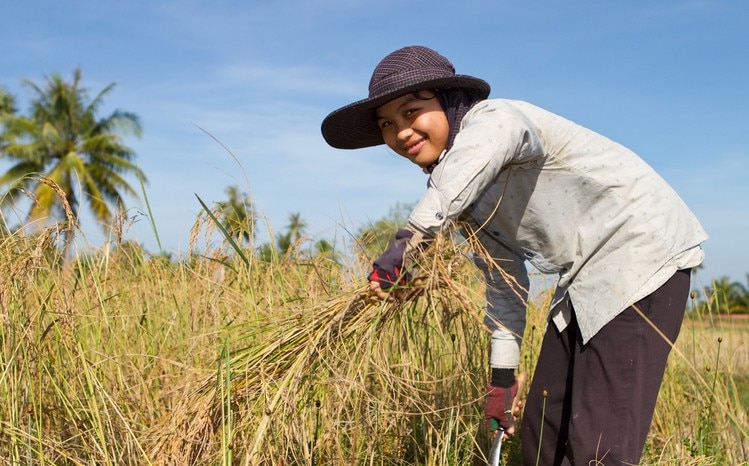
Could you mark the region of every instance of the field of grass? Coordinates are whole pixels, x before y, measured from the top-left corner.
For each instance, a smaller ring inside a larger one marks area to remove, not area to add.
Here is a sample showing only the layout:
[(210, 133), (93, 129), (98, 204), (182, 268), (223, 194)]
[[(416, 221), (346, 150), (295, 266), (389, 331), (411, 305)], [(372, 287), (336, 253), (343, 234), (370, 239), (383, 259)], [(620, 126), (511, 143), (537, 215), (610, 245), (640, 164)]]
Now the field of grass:
[[(61, 232), (51, 228), (35, 238), (12, 235), (0, 239), (0, 450), (2, 464), (106, 465), (189, 464), (308, 465), (451, 465), (482, 464), (489, 442), (482, 418), (482, 396), (488, 373), (488, 335), (481, 325), (484, 298), (481, 282), (462, 249), (440, 248), (420, 265), (430, 273), (400, 302), (379, 302), (366, 295), (362, 279), (370, 261), (364, 257), (348, 258), (342, 266), (328, 257), (289, 253), (270, 262), (259, 261), (247, 250), (244, 260), (226, 245), (208, 245), (188, 260), (176, 262), (150, 256), (125, 243), (80, 256), (63, 266), (58, 253)], [(746, 463), (749, 458), (749, 348), (749, 325), (711, 318), (710, 310), (694, 302), (668, 366), (643, 460), (648, 465), (730, 465)], [(544, 327), (544, 309), (549, 293), (539, 293), (530, 303), (522, 369), (531, 374)], [(518, 457), (516, 440), (502, 452), (508, 465)]]

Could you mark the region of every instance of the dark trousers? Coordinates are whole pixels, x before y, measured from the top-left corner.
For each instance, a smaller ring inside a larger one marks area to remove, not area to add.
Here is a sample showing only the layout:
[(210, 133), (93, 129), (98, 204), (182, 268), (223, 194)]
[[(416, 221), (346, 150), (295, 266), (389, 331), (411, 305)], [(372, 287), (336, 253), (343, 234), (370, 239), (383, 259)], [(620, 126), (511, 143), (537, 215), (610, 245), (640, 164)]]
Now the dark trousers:
[(688, 269), (678, 272), (660, 288), (630, 308), (624, 311), (604, 327), (586, 344), (582, 346), (577, 322), (573, 316), (571, 324), (560, 334), (552, 323), (547, 328), (523, 414), (521, 437), (523, 465), (638, 465), (644, 447), (671, 346), (664, 338), (673, 343), (679, 334), (689, 290), (690, 276)]

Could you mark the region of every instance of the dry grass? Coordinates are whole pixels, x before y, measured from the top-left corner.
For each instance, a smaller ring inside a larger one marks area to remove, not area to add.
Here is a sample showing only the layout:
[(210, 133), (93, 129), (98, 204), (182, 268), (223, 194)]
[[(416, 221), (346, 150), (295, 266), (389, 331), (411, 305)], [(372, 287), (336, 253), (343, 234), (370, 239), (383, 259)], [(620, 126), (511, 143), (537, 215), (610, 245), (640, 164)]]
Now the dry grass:
[[(164, 463), (199, 463), (214, 456), (218, 439), (233, 441), (232, 456), (244, 464), (287, 462), (306, 464), (362, 463), (369, 457), (385, 463), (411, 464), (419, 455), (428, 456), (424, 449), (424, 436), (434, 437), (434, 441), (445, 440), (437, 433), (447, 425), (464, 422), (457, 414), (463, 411), (478, 419), (473, 403), (481, 392), (472, 382), (485, 379), (486, 367), (475, 362), (474, 351), (485, 351), (487, 336), (478, 324), (480, 306), (473, 280), (459, 280), (457, 276), (465, 275), (466, 262), (462, 255), (452, 253), (430, 257), (428, 278), (403, 291), (408, 297), (394, 302), (375, 300), (356, 282), (324, 301), (307, 298), (274, 313), (259, 313), (259, 318), (233, 326), (229, 331), (240, 347), (224, 355), (217, 370), (154, 429), (153, 457)], [(468, 392), (471, 397), (456, 404), (444, 392)], [(409, 433), (416, 418), (424, 432)], [(472, 440), (467, 437), (465, 449), (470, 452)], [(163, 436), (163, 431), (179, 433), (173, 437)]]
[[(403, 301), (383, 302), (369, 298), (360, 280), (369, 258), (353, 258), (345, 267), (322, 257), (290, 254), (271, 262), (237, 260), (230, 247), (205, 243), (202, 255), (177, 263), (149, 256), (126, 242), (85, 255), (64, 266), (59, 255), (60, 233), (52, 227), (35, 238), (13, 235), (0, 238), (0, 320), (0, 456), (5, 464), (249, 464), (285, 465), (298, 464), (459, 465), (481, 464), (488, 442), (482, 418), (483, 387), (487, 377), (489, 336), (481, 324), (484, 297), (481, 280), (466, 256), (470, 246), (447, 243), (434, 247), (421, 263), (426, 278), (409, 288)], [(748, 460), (746, 407), (740, 399), (747, 381), (746, 329), (687, 321), (667, 372), (646, 451), (645, 464), (739, 464)], [(522, 369), (531, 374), (543, 330), (543, 311), (550, 294), (542, 292), (530, 302)], [(510, 462), (517, 457), (516, 445), (508, 444), (504, 458)]]

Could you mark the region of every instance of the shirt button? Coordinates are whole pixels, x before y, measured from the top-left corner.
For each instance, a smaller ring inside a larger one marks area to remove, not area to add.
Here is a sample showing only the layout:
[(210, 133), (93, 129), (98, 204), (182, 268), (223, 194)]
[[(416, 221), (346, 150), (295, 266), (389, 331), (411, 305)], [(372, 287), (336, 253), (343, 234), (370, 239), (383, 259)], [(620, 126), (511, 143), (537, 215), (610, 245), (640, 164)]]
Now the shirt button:
[(443, 220), (444, 218), (444, 217), (443, 213), (439, 212), (438, 211), (435, 215), (436, 219), (439, 220)]

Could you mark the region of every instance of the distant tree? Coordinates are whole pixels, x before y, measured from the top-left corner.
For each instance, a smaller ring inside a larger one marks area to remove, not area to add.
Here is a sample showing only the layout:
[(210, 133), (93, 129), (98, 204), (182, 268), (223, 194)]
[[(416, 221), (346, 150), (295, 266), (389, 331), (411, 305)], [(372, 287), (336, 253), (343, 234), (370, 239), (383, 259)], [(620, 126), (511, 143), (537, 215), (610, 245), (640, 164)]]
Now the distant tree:
[(316, 242), (314, 247), (316, 254), (322, 254), (329, 255), (334, 254), (335, 249), (332, 243), (327, 240), (323, 239)]
[(15, 114), (16, 110), (15, 102), (15, 98), (12, 94), (8, 93), (4, 87), (0, 86), (0, 119), (3, 115), (10, 114)]
[(289, 221), (289, 225), (287, 227), (290, 242), (293, 243), (299, 241), (301, 237), (307, 226), (306, 222), (301, 219), (301, 213), (294, 213), (290, 215)]
[[(261, 260), (267, 261), (271, 261), (276, 257), (288, 257), (291, 253), (297, 254), (304, 240), (304, 234), (307, 227), (306, 223), (301, 217), (301, 213), (294, 213), (289, 215), (289, 222), (284, 233), (280, 233), (276, 235), (275, 242), (269, 242), (262, 245), (258, 248), (258, 253)], [(339, 258), (335, 251), (333, 244), (326, 240), (322, 239), (315, 242), (312, 246), (310, 255), (324, 255), (333, 260), (338, 262)], [(301, 256), (307, 257), (306, 253)]]
[(341, 255), (335, 248), (334, 244), (329, 241), (325, 239), (321, 239), (314, 243), (314, 248), (313, 252), (314, 256), (319, 257), (323, 257), (333, 262), (340, 264), (341, 262)]
[(259, 249), (260, 256), (262, 260), (269, 261), (273, 259), (274, 255), (280, 257), (287, 255), (294, 245), (299, 242), (306, 227), (306, 222), (302, 221), (300, 213), (292, 213), (289, 218), (289, 223), (286, 232), (277, 234), (275, 240), (275, 244), (271, 242), (262, 245)]
[(287, 255), (293, 246), (298, 246), (307, 225), (301, 218), (301, 213), (294, 213), (290, 215), (286, 233), (280, 234), (277, 237), (277, 247), (281, 255)]
[(749, 313), (749, 273), (746, 277), (748, 286), (744, 286), (741, 282), (731, 281), (728, 277), (724, 276), (714, 280), (712, 286), (706, 294), (713, 309), (717, 310), (718, 313), (733, 314), (744, 314)]
[[(109, 228), (113, 213), (124, 207), (123, 195), (137, 196), (123, 175), (137, 175), (145, 181), (145, 176), (133, 162), (135, 155), (134, 151), (123, 144), (120, 134), (141, 135), (141, 126), (135, 114), (118, 110), (103, 118), (98, 116), (104, 100), (116, 83), (109, 84), (91, 100), (81, 84), (82, 74), (81, 69), (75, 69), (71, 82), (66, 82), (58, 73), (48, 76), (44, 88), (27, 79), (23, 81), (33, 94), (29, 116), (5, 113), (2, 117), (0, 144), (0, 157), (12, 162), (10, 169), (0, 177), (0, 186), (7, 187), (7, 194), (2, 200), (12, 202), (23, 193), (31, 193), (32, 201), (27, 217), (27, 223), (47, 218), (65, 219), (70, 211), (77, 221), (81, 204), (87, 204), (96, 219), (105, 231)], [(66, 240), (66, 248), (72, 243), (73, 230), (69, 230)], [(30, 174), (40, 175), (53, 183), (45, 183)], [(61, 189), (64, 199), (55, 190), (55, 185)]]
[[(8, 117), (16, 112), (15, 101), (15, 97), (9, 93), (7, 91), (3, 86), (0, 86), (0, 147), (3, 147), (3, 140), (5, 132), (4, 129), (5, 122)], [(4, 236), (10, 233), (10, 227), (6, 224), (6, 220), (3, 216), (0, 220), (0, 236)]]
[(273, 242), (269, 242), (261, 245), (257, 250), (258, 255), (261, 260), (267, 262), (272, 262), (274, 258), (279, 256), (278, 248)]
[(379, 220), (367, 227), (360, 229), (358, 236), (358, 245), (360, 249), (367, 257), (372, 258), (378, 257), (384, 250), (392, 239), (397, 230), (406, 226), (408, 215), (414, 206), (407, 204), (397, 204), (390, 209), (388, 216)]
[(237, 186), (230, 186), (225, 191), (229, 200), (217, 203), (217, 217), (221, 219), (221, 223), (230, 235), (236, 240), (241, 243), (248, 243), (254, 237), (255, 231), (256, 220), (250, 198), (248, 194), (240, 191)]

